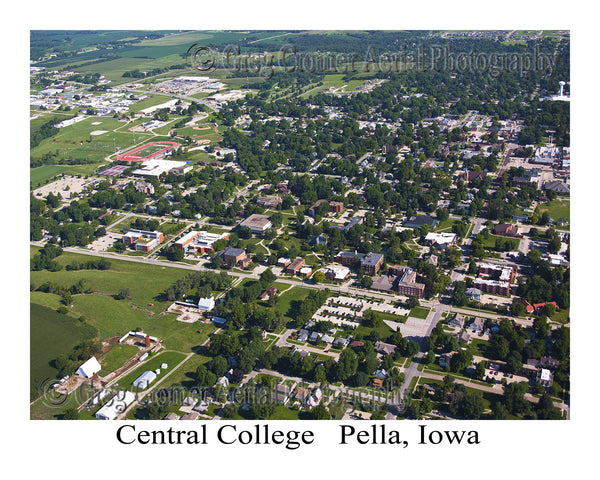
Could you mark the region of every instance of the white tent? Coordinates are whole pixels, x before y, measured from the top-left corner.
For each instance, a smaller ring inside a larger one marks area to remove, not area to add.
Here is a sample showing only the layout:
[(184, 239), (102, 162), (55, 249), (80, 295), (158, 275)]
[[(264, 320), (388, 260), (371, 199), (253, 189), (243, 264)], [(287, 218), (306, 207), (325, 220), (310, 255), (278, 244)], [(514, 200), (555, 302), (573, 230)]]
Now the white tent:
[(146, 371), (141, 375), (132, 383), (133, 387), (140, 388), (138, 389), (142, 390), (146, 389), (149, 385), (151, 383), (156, 379), (156, 373), (152, 371)]
[(90, 378), (96, 373), (101, 370), (101, 366), (97, 360), (93, 355), (89, 360), (84, 363), (77, 369), (76, 374), (82, 377), (86, 378)]
[(116, 393), (95, 415), (97, 419), (106, 420), (113, 420), (129, 406), (135, 399), (134, 393), (127, 391), (122, 391)]

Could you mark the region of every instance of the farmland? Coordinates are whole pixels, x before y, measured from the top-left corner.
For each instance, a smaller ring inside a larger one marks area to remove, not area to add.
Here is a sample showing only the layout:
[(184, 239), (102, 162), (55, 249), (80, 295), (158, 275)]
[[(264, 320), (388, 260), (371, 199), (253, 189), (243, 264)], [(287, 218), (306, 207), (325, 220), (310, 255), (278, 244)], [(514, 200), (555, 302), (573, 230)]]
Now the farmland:
[(30, 336), (30, 395), (31, 399), (38, 397), (38, 388), (45, 379), (50, 379), (56, 376), (57, 370), (49, 363), (60, 355), (70, 351), (77, 343), (93, 336), (93, 330), (69, 316), (63, 315), (47, 307), (34, 303), (30, 303), (30, 323), (31, 327)]

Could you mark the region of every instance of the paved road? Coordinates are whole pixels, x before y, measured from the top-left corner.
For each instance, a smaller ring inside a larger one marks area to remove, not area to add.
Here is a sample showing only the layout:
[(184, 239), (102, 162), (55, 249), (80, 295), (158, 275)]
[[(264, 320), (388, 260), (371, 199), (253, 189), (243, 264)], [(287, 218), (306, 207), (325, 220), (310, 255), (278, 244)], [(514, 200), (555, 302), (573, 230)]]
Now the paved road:
[(418, 367), (424, 355), (424, 352), (427, 348), (427, 339), (441, 318), (443, 310), (438, 308), (431, 310), (427, 318), (428, 326), (423, 336), (412, 338), (419, 343), (421, 350), (413, 358), (408, 368), (404, 370), (405, 380), (398, 392), (396, 399), (398, 405), (402, 405), (409, 386), (410, 386), (412, 379), (419, 374)]

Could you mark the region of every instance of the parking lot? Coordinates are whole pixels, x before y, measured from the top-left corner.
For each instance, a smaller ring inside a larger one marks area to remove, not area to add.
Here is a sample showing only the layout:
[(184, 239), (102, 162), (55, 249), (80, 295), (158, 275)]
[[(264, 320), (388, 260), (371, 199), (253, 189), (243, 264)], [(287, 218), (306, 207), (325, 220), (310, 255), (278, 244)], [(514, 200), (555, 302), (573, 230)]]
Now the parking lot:
[(90, 184), (102, 179), (87, 179), (70, 176), (65, 176), (53, 182), (34, 190), (34, 197), (46, 197), (51, 192), (55, 195), (60, 193), (63, 199), (69, 199), (72, 194), (77, 195)]
[(110, 248), (114, 246), (114, 244), (122, 238), (122, 235), (118, 235), (113, 233), (108, 234), (98, 238), (92, 242), (87, 246), (88, 249), (97, 252), (103, 252)]
[[(401, 307), (397, 307), (385, 302), (381, 303), (374, 300), (364, 300), (341, 296), (330, 298), (327, 303), (319, 308), (313, 317), (314, 321), (330, 321), (335, 324), (340, 325), (346, 325), (354, 327), (359, 324), (364, 312), (370, 309), (381, 312), (399, 315), (408, 315), (409, 310)], [(393, 324), (392, 328), (396, 329), (397, 322), (385, 322)], [(411, 319), (416, 321), (417, 319)]]

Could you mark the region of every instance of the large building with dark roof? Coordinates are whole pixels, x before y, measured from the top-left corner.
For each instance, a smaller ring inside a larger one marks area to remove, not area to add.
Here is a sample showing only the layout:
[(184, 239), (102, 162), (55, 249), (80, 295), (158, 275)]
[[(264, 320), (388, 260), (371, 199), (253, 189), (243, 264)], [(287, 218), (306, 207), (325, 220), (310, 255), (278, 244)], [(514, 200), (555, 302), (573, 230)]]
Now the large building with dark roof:
[(356, 261), (360, 261), (360, 267), (363, 272), (372, 275), (376, 275), (383, 264), (384, 260), (384, 256), (382, 254), (371, 252), (367, 254), (354, 252), (340, 252), (336, 257), (336, 261), (346, 266), (353, 265)]
[(438, 220), (432, 217), (424, 215), (413, 215), (407, 220), (403, 224), (404, 227), (413, 228), (419, 228), (424, 225), (428, 225), (432, 228), (435, 228), (439, 222)]

